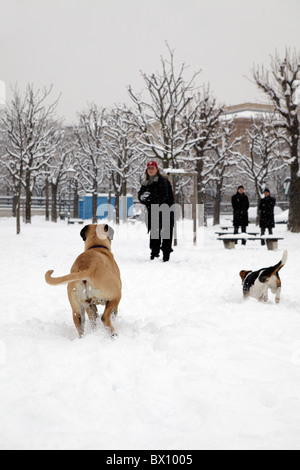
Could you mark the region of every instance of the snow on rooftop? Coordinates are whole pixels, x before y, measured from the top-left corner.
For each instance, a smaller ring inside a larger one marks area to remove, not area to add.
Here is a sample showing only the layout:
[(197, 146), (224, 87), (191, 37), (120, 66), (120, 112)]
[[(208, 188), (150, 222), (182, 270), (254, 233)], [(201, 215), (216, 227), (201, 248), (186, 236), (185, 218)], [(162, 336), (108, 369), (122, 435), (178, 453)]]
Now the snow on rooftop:
[[(226, 120), (230, 120), (234, 118), (248, 119), (252, 119), (257, 117), (258, 113), (259, 115), (260, 113), (251, 111), (242, 111), (240, 112), (230, 113), (222, 115), (221, 118)], [(266, 114), (264, 113), (262, 113), (262, 114)]]
[(230, 120), (234, 118), (245, 119), (251, 119), (259, 117), (257, 116), (262, 116), (267, 115), (274, 112), (273, 106), (253, 103), (246, 103), (244, 104), (231, 106), (227, 106), (224, 113), (221, 118), (226, 120)]

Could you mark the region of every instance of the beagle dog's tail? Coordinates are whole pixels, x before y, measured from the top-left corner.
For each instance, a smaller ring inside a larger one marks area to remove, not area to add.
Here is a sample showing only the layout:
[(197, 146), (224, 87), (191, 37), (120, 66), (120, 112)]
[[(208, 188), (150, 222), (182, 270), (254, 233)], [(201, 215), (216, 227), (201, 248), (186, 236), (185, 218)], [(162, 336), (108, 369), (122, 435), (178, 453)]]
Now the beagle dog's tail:
[(281, 261), (274, 267), (274, 274), (278, 273), (284, 266), (286, 264), (288, 257), (288, 252), (289, 251), (285, 250), (282, 257)]
[(282, 267), (286, 264), (288, 257), (288, 252), (286, 249), (283, 254), (283, 256), (281, 262), (281, 267)]
[(88, 272), (84, 271), (77, 273), (72, 273), (68, 275), (60, 277), (56, 277), (56, 278), (52, 277), (52, 275), (54, 271), (53, 270), (49, 270), (45, 275), (45, 279), (48, 284), (54, 286), (64, 284), (68, 284), (68, 283), (77, 281), (82, 280), (87, 280), (89, 276), (88, 276)]

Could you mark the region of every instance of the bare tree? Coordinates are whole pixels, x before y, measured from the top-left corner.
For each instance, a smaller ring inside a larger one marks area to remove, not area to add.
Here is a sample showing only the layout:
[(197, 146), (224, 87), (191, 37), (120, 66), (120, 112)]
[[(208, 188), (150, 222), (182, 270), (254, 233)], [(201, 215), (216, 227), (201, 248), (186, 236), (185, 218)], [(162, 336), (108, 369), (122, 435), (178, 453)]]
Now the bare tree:
[(237, 157), (239, 154), (239, 148), (242, 138), (240, 137), (233, 137), (235, 131), (234, 122), (234, 118), (229, 121), (221, 121), (218, 131), (219, 136), (217, 145), (214, 145), (215, 158), (212, 156), (211, 162), (207, 162), (209, 171), (207, 177), (208, 182), (213, 182), (215, 186), (214, 217), (213, 224), (216, 225), (220, 224), (220, 217), (222, 196), (226, 189), (232, 186), (230, 182), (233, 176), (233, 172), (236, 168), (237, 162)]
[(277, 126), (285, 130), (286, 136), (286, 140), (290, 154), (289, 162), (291, 174), (291, 187), (290, 202), (289, 221), (288, 226), (290, 231), (300, 233), (300, 184), (299, 147), (298, 147), (300, 135), (298, 108), (299, 104), (297, 94), (300, 88), (300, 53), (296, 51), (292, 52), (288, 48), (282, 60), (277, 53), (272, 59), (270, 72), (263, 67), (257, 67), (253, 68), (253, 78), (258, 86), (269, 98), (273, 104), (278, 115), (278, 119)]
[(215, 99), (211, 94), (209, 86), (204, 86), (202, 92), (194, 96), (192, 107), (193, 106), (195, 113), (194, 119), (190, 123), (193, 141), (192, 148), (192, 161), (196, 161), (196, 170), (198, 174), (198, 203), (204, 203), (205, 199), (205, 188), (208, 174), (212, 172), (215, 165), (211, 166), (206, 163), (210, 161), (211, 150), (217, 147), (219, 140), (221, 136), (218, 132), (220, 117), (224, 110), (222, 106), (218, 106)]
[[(161, 161), (164, 168), (177, 168), (179, 157), (186, 154), (191, 145), (191, 129), (189, 124), (191, 119), (195, 112), (189, 105), (193, 98), (192, 94), (195, 89), (195, 79), (199, 72), (193, 74), (191, 79), (187, 81), (183, 78), (187, 67), (183, 63), (178, 74), (175, 69), (174, 52), (167, 45), (170, 57), (168, 61), (162, 58), (162, 72), (149, 75), (142, 72), (149, 98), (145, 100), (142, 95), (138, 95), (134, 93), (131, 87), (129, 87), (129, 94), (135, 105), (138, 118), (138, 126), (140, 134), (140, 140), (143, 145), (142, 148), (146, 155), (150, 153), (152, 158), (156, 158)], [(190, 115), (188, 119), (183, 120), (184, 113)]]
[[(8, 145), (8, 137), (6, 132), (2, 126), (0, 128), (0, 187), (3, 191), (4, 188), (13, 195), (12, 202), (12, 213), (13, 217), (16, 217), (17, 200), (18, 186), (18, 179), (12, 175), (7, 166), (8, 163), (7, 158), (7, 154), (6, 149)], [(2, 113), (2, 117), (5, 115)], [(0, 123), (2, 124), (1, 118)]]
[(105, 138), (105, 144), (107, 159), (107, 166), (108, 172), (115, 194), (116, 223), (119, 224), (120, 218), (120, 205), (119, 207), (120, 196), (127, 196), (128, 182), (141, 172), (141, 167), (145, 162), (145, 156), (140, 151), (138, 147), (136, 124), (136, 120), (132, 112), (125, 107), (121, 108), (115, 108), (106, 115), (106, 124), (104, 132)]
[(80, 113), (79, 124), (75, 130), (75, 134), (78, 146), (77, 159), (78, 166), (81, 170), (82, 174), (82, 184), (85, 190), (92, 192), (93, 203), (92, 213), (93, 223), (97, 223), (97, 205), (99, 184), (102, 182), (105, 176), (106, 168), (104, 142), (105, 110), (98, 108), (95, 104), (89, 105), (88, 111)]
[(6, 108), (4, 116), (2, 119), (4, 131), (6, 133), (8, 142), (5, 148), (6, 151), (2, 158), (2, 160), (13, 183), (13, 188), (15, 192), (16, 227), (17, 234), (21, 233), (21, 227), (20, 216), (21, 206), (22, 184), (23, 180), (26, 149), (25, 131), (22, 122), (22, 118), (26, 104), (24, 99), (22, 101), (20, 94), (14, 93), (13, 99), (9, 107)]
[(275, 120), (275, 116), (264, 116), (262, 117), (253, 118), (251, 129), (246, 130), (246, 136), (248, 144), (249, 154), (238, 154), (238, 163), (237, 172), (254, 184), (257, 200), (257, 209), (259, 212), (259, 203), (265, 187), (269, 179), (286, 167), (281, 145), (284, 136), (283, 132), (274, 126)]
[(48, 173), (47, 177), (50, 184), (51, 190), (51, 221), (56, 223), (58, 218), (58, 211), (57, 207), (58, 199), (58, 195), (59, 185), (67, 183), (66, 178), (66, 172), (69, 166), (70, 158), (73, 152), (73, 144), (68, 138), (66, 134), (65, 130), (61, 129), (59, 140), (60, 144), (55, 154), (49, 163), (48, 168)]
[(23, 98), (18, 90), (13, 90), (13, 98), (11, 102), (5, 110), (2, 120), (5, 132), (8, 139), (4, 161), (8, 172), (14, 183), (16, 195), (17, 234), (20, 234), (20, 210), (22, 190), (24, 186), (26, 199), (25, 208), (25, 217), (26, 223), (31, 223), (31, 201), (36, 178), (38, 177), (49, 161), (56, 147), (56, 142), (55, 135), (57, 127), (57, 123), (54, 118), (58, 100), (51, 104), (46, 103), (53, 88), (41, 90), (35, 92), (32, 85), (28, 85), (25, 94)]

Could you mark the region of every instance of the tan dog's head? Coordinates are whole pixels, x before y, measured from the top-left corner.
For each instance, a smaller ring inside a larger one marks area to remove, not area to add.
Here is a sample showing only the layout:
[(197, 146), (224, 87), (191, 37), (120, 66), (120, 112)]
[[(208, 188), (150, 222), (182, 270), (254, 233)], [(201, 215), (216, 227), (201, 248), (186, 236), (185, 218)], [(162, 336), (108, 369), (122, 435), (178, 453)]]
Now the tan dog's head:
[(87, 225), (81, 230), (80, 235), (84, 241), (86, 250), (94, 246), (100, 245), (108, 248), (109, 250), (111, 247), (111, 242), (114, 236), (114, 231), (111, 227), (106, 224), (100, 224), (96, 225)]
[(242, 280), (242, 284), (243, 282), (244, 284), (245, 278), (251, 271), (247, 270), (249, 271), (245, 270), (242, 270), (239, 274)]

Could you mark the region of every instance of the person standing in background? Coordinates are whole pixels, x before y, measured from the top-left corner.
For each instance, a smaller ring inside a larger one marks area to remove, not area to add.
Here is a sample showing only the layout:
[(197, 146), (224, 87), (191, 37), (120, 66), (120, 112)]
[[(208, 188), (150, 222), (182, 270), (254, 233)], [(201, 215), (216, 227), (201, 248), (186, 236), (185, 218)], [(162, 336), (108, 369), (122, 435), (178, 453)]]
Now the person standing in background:
[[(265, 197), (261, 199), (259, 207), (260, 213), (260, 220), (261, 236), (265, 236), (266, 229), (268, 229), (270, 235), (274, 234), (273, 233), (273, 229), (275, 226), (274, 210), (276, 203), (276, 199), (271, 196), (270, 190), (267, 187), (264, 191), (264, 195)], [(262, 240), (262, 245), (265, 245), (265, 240)]]
[[(233, 216), (234, 234), (239, 234), (239, 227), (241, 227), (242, 233), (246, 233), (246, 229), (249, 224), (248, 212), (249, 208), (249, 200), (247, 196), (244, 192), (244, 186), (239, 186), (236, 194), (232, 198)], [(243, 245), (246, 245), (246, 241), (245, 239), (241, 241)]]

